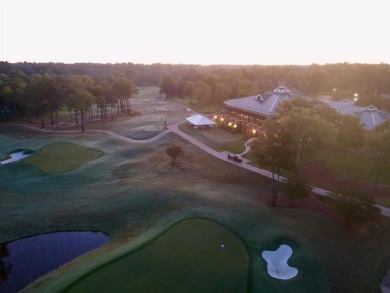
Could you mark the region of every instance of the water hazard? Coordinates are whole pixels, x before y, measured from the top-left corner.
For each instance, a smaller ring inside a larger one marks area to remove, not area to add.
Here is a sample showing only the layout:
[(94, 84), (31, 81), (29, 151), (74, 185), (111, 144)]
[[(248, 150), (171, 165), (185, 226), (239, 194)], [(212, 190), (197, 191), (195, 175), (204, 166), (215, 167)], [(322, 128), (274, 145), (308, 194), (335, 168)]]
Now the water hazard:
[(21, 239), (12, 242), (0, 244), (0, 292), (17, 292), (25, 287), (33, 281), (77, 257), (104, 244), (109, 240), (109, 236), (101, 232), (81, 231), (75, 232), (59, 232), (39, 235)]

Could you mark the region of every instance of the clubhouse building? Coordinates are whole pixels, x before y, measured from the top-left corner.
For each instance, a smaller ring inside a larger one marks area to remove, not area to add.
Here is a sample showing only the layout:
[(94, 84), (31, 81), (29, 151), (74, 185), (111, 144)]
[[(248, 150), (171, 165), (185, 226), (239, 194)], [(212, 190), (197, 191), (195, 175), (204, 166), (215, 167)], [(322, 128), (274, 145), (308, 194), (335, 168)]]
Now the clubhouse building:
[(277, 118), (279, 115), (276, 110), (277, 106), (282, 102), (298, 96), (297, 94), (293, 94), (287, 87), (280, 86), (272, 91), (265, 92), (257, 95), (224, 101), (225, 107), (222, 111), (212, 117), (218, 124), (233, 132), (243, 132), (249, 135), (256, 136), (260, 130), (262, 121), (268, 118)]

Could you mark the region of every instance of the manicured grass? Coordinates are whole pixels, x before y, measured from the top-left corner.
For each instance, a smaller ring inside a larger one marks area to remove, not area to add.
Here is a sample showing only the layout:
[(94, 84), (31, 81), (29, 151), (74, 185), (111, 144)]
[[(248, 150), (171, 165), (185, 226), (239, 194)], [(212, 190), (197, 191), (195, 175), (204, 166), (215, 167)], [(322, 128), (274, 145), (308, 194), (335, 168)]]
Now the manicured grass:
[(170, 97), (169, 100), (180, 104), (185, 105), (191, 108), (197, 112), (207, 114), (214, 113), (219, 111), (225, 106), (221, 103), (215, 103), (211, 104), (207, 103), (203, 104), (199, 104), (196, 100), (192, 100), (188, 97), (184, 97), (182, 98), (178, 96), (174, 96), (176, 97)]
[[(365, 155), (363, 152), (353, 151), (347, 151), (345, 158), (341, 149), (335, 148), (331, 148), (323, 150), (319, 150), (313, 158), (312, 162), (318, 163), (319, 162), (325, 166), (325, 170), (323, 173), (312, 176), (309, 172), (310, 183), (314, 186), (326, 189), (332, 191), (340, 191), (344, 185), (344, 182), (348, 186), (354, 186), (367, 194), (371, 194), (373, 187), (374, 176), (373, 173), (373, 163), (369, 156)], [(378, 187), (383, 190), (380, 196), (375, 197), (376, 203), (390, 208), (390, 163), (381, 171), (378, 182)], [(253, 162), (250, 164), (257, 167), (256, 159), (250, 151), (245, 157)], [(286, 176), (288, 174), (282, 171), (282, 175)], [(332, 180), (328, 179), (331, 175)], [(386, 195), (386, 190), (389, 190), (389, 191)]]
[(170, 97), (169, 100), (172, 101), (173, 101), (182, 105), (189, 106), (191, 105), (191, 100), (189, 98), (185, 97), (186, 98), (181, 98), (177, 96), (175, 97)]
[(73, 170), (84, 164), (96, 159), (102, 156), (103, 152), (96, 150), (87, 148), (83, 146), (72, 143), (63, 142), (61, 143), (50, 144), (41, 148), (39, 152), (23, 160), (23, 164), (24, 163), (37, 167), (41, 172), (46, 173), (59, 173), (68, 172)]
[[(86, 273), (133, 251), (135, 256), (145, 248), (136, 249), (166, 231), (175, 223), (184, 219), (197, 217), (210, 219), (237, 233), (248, 249), (249, 258), (252, 264), (247, 292), (377, 292), (380, 282), (390, 267), (390, 220), (384, 217), (377, 227), (371, 226), (373, 233), (368, 239), (357, 238), (329, 215), (304, 209), (284, 208), (273, 208), (268, 205), (272, 190), (270, 181), (259, 175), (214, 158), (182, 139), (171, 133), (156, 141), (145, 144), (132, 144), (100, 133), (55, 134), (41, 133), (18, 127), (0, 126), (0, 153), (5, 154), (14, 149), (21, 148), (38, 150), (42, 146), (66, 141), (104, 151), (104, 156), (71, 172), (47, 175), (37, 172), (36, 168), (19, 164), (0, 165), (0, 242), (5, 242), (19, 238), (52, 231), (75, 230), (90, 230), (103, 231), (111, 236), (110, 242), (100, 248), (85, 255), (38, 280), (26, 288), (26, 292), (56, 292), (62, 290)], [(161, 123), (153, 118), (166, 115), (169, 123), (181, 122), (190, 115), (184, 105), (172, 105), (166, 101), (154, 101), (151, 105), (139, 100), (133, 102), (134, 109), (143, 115), (107, 123), (96, 122), (95, 125), (129, 137), (145, 125)], [(267, 273), (265, 261), (261, 257), (262, 250), (273, 250), (283, 243), (291, 246), (294, 251), (289, 264), (300, 269), (297, 277), (287, 281), (274, 280)], [(223, 147), (240, 141), (238, 134), (233, 135), (227, 132), (189, 130), (191, 134), (214, 148)], [(164, 149), (173, 144), (181, 145), (185, 154), (178, 159), (180, 166), (172, 167)], [(169, 111), (159, 111), (158, 107), (169, 107)], [(94, 126), (88, 122), (88, 127)]]
[[(347, 151), (345, 159), (346, 162), (345, 167), (346, 173), (348, 177), (358, 180), (371, 181), (373, 180), (373, 165), (372, 161), (369, 156), (365, 155), (363, 152)], [(326, 162), (328, 167), (335, 172), (340, 175), (342, 175), (344, 171), (344, 159), (342, 150), (336, 149), (330, 149), (332, 150), (323, 151), (317, 154), (317, 159), (322, 160)], [(390, 163), (383, 171), (379, 179), (379, 183), (384, 185), (390, 186)]]
[(223, 151), (227, 151), (231, 153), (238, 154), (242, 153), (245, 149), (245, 143), (243, 140), (239, 140), (237, 141), (233, 141), (222, 146), (216, 148), (216, 150), (220, 152)]
[(134, 99), (150, 99), (151, 97), (153, 98), (159, 96), (160, 87), (156, 86), (140, 86), (139, 88), (139, 92), (134, 97)]
[(230, 132), (218, 127), (209, 128), (205, 129), (194, 129), (190, 124), (184, 123), (179, 126), (179, 129), (188, 134), (194, 137), (198, 140), (217, 151), (227, 151), (238, 154), (245, 150), (245, 136), (241, 133), (230, 133)]
[[(225, 228), (210, 221), (199, 219), (189, 219), (177, 224), (155, 240), (138, 250), (112, 262), (107, 265), (92, 272), (68, 288), (66, 292), (183, 292), (247, 292), (247, 287), (249, 263), (249, 258), (245, 246), (237, 237)], [(221, 244), (225, 245), (223, 250)]]
[[(374, 292), (390, 266), (390, 254), (386, 247), (390, 247), (390, 224), (388, 220), (380, 222), (378, 236), (366, 241), (355, 241), (340, 225), (327, 215), (302, 209), (272, 208), (267, 205), (271, 192), (271, 183), (259, 175), (214, 158), (171, 133), (157, 141), (143, 145), (126, 143), (103, 134), (85, 135), (50, 135), (33, 132), (25, 139), (17, 134), (17, 140), (0, 132), (0, 152), (5, 152), (19, 147), (37, 149), (43, 144), (67, 141), (89, 146), (104, 151), (104, 157), (72, 172), (43, 176), (32, 169), (17, 163), (0, 167), (1, 209), (0, 243), (18, 238), (50, 231), (69, 230), (91, 230), (104, 231), (111, 236), (110, 242), (100, 249), (93, 251), (32, 284), (26, 291), (54, 292), (73, 283), (77, 277), (134, 249), (133, 243), (143, 244), (149, 231), (157, 231), (156, 235), (165, 231), (175, 222), (191, 217), (207, 218), (222, 224), (239, 235), (248, 248), (250, 260), (253, 264), (248, 289), (253, 292), (329, 292), (333, 289), (351, 288), (352, 292)], [(297, 278), (283, 282), (270, 278), (267, 273), (266, 264), (261, 257), (261, 250), (275, 250), (283, 242), (295, 249), (290, 264), (300, 270)], [(171, 144), (181, 145), (185, 154), (179, 159), (181, 167), (172, 167), (164, 149)]]

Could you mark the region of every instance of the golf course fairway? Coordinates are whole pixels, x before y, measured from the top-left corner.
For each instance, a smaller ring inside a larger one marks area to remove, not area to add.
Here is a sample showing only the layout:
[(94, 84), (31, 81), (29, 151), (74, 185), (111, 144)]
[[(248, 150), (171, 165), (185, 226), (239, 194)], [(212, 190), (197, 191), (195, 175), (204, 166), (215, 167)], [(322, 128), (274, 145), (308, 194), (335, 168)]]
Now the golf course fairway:
[(73, 284), (66, 288), (65, 292), (196, 292), (246, 292), (248, 279), (249, 259), (246, 248), (239, 238), (225, 228), (211, 221), (200, 219), (190, 219), (179, 222), (157, 238), (139, 249), (112, 261), (82, 277)]

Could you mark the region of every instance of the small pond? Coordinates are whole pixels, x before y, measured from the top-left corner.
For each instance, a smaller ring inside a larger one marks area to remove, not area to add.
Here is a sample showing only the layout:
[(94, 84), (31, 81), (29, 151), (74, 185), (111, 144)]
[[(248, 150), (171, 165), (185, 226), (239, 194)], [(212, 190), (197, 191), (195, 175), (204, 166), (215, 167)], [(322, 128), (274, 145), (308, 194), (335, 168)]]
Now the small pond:
[(101, 232), (83, 231), (73, 231), (71, 232), (60, 232), (43, 234), (21, 239), (7, 243), (0, 244), (0, 292), (17, 292), (25, 287), (30, 283), (47, 273), (55, 269), (77, 257), (89, 251), (99, 247), (109, 240), (109, 236)]

